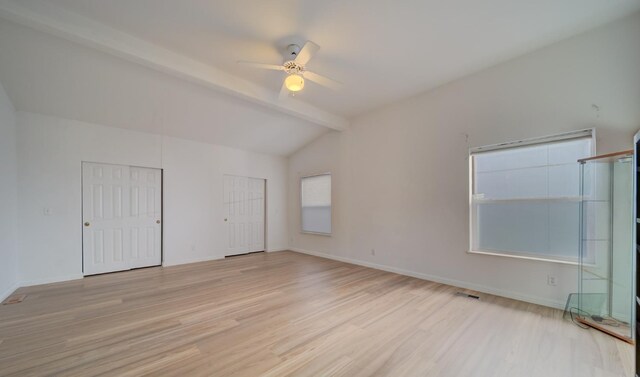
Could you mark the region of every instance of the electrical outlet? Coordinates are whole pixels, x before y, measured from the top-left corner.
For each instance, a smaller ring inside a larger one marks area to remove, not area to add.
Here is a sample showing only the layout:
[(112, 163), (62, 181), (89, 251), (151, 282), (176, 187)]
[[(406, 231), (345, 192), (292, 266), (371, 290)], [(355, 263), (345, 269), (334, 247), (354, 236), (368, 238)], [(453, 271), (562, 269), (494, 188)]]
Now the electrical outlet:
[(555, 286), (557, 285), (557, 281), (556, 276), (552, 275), (548, 275), (547, 278), (547, 284), (550, 286)]
[(371, 255), (375, 256), (376, 254), (376, 253), (375, 249), (371, 249)]

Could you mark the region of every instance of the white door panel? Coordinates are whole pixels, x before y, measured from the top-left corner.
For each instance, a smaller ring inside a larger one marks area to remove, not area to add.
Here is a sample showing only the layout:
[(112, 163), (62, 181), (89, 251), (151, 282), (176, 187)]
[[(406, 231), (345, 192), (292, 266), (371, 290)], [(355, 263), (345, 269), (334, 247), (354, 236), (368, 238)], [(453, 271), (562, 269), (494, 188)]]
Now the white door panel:
[(264, 194), (265, 180), (252, 178), (224, 175), (224, 195), (225, 219), (227, 239), (227, 248), (226, 255), (232, 255), (264, 250)]
[(83, 163), (82, 187), (83, 193), (83, 273), (89, 275), (161, 264), (161, 226), (157, 221), (161, 220), (161, 175), (160, 170), (105, 164)]
[(130, 167), (130, 196), (131, 200), (130, 213), (130, 233), (131, 237), (129, 257), (131, 268), (136, 268), (161, 264), (161, 227), (160, 222), (162, 217), (161, 210), (161, 173), (159, 169)]
[(127, 167), (93, 164), (83, 164), (83, 256), (85, 274), (92, 274), (123, 270), (130, 268), (124, 255), (125, 249), (125, 225), (122, 220), (128, 199), (124, 194), (127, 189), (126, 171)]
[(247, 192), (248, 198), (248, 211), (247, 215), (248, 229), (248, 246), (249, 252), (260, 251), (264, 251), (264, 235), (265, 225), (264, 221), (265, 215), (265, 203), (264, 199), (265, 193), (265, 181), (262, 179), (248, 178), (248, 188)]

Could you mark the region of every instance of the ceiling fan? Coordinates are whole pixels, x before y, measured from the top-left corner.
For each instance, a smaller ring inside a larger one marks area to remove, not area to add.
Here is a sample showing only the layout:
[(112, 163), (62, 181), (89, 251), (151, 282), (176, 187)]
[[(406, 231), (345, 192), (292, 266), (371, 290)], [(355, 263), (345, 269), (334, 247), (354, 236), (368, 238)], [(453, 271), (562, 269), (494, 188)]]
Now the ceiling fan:
[(307, 41), (302, 48), (295, 44), (288, 45), (286, 51), (287, 53), (284, 58), (284, 63), (280, 65), (257, 63), (240, 61), (239, 64), (257, 68), (272, 70), (283, 71), (287, 74), (281, 88), (279, 98), (283, 98), (300, 91), (304, 88), (305, 80), (306, 79), (326, 87), (336, 90), (340, 89), (341, 84), (333, 80), (310, 71), (306, 69), (306, 65), (320, 48), (318, 45), (311, 41)]

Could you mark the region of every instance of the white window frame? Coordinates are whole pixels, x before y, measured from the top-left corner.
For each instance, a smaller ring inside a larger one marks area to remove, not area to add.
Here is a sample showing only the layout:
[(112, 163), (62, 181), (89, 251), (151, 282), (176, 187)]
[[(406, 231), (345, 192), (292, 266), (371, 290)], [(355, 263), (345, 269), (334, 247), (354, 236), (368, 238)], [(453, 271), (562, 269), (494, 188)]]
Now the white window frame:
[(578, 265), (578, 261), (568, 260), (550, 257), (538, 257), (519, 252), (474, 250), (473, 245), (474, 244), (473, 233), (474, 222), (473, 209), (474, 165), (473, 156), (482, 152), (486, 152), (527, 146), (539, 144), (546, 144), (555, 142), (572, 140), (583, 138), (591, 138), (591, 156), (596, 156), (596, 128), (591, 128), (541, 137), (524, 139), (520, 140), (489, 145), (469, 148), (468, 161), (469, 165), (468, 188), (469, 240), (467, 252), (469, 254), (486, 255), (547, 262), (572, 265)]
[[(331, 237), (333, 232), (333, 177), (331, 172), (323, 172), (325, 173), (320, 173), (302, 176), (300, 177), (299, 182), (299, 192), (300, 214), (300, 232), (303, 234), (317, 235)], [(303, 198), (302, 185), (304, 179), (309, 178), (317, 177), (319, 176), (328, 176), (331, 178), (330, 193), (331, 200), (330, 213), (330, 220), (331, 232), (327, 233), (321, 232), (308, 231), (303, 228), (303, 223), (302, 219), (303, 213)]]

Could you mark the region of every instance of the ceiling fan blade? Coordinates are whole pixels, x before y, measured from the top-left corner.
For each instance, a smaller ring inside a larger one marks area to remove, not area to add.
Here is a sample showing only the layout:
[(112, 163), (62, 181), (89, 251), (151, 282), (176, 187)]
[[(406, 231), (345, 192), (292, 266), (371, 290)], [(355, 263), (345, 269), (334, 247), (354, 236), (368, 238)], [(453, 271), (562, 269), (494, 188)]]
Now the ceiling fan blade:
[(298, 54), (294, 60), (294, 62), (302, 66), (306, 65), (313, 56), (321, 47), (311, 41), (307, 41)]
[(236, 63), (243, 65), (255, 68), (265, 69), (272, 70), (276, 70), (281, 71), (285, 68), (281, 65), (266, 64), (260, 63), (240, 61), (239, 61)]
[(280, 101), (281, 100), (288, 98), (290, 93), (283, 81), (283, 83), (278, 97)]
[(339, 90), (342, 88), (342, 84), (336, 81), (320, 75), (310, 71), (304, 71), (303, 74), (304, 78), (326, 87), (330, 88), (334, 90)]

